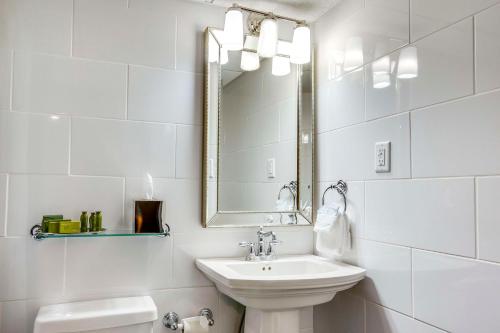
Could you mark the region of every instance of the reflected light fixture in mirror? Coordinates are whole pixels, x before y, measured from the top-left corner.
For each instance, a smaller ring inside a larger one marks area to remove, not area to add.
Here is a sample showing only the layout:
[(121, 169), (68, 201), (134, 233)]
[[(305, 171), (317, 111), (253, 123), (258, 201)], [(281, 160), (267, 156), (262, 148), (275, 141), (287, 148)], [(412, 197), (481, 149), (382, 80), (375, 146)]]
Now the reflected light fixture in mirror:
[(261, 57), (268, 58), (272, 57), (276, 54), (278, 39), (278, 28), (277, 21), (273, 18), (265, 18), (261, 23), (259, 40), (258, 41), (258, 53)]
[(247, 71), (252, 71), (256, 70), (260, 68), (260, 61), (259, 56), (257, 53), (250, 51), (242, 51), (241, 60), (241, 64), (240, 66), (242, 70)]
[(391, 85), (390, 71), (391, 67), (390, 58), (388, 55), (377, 60), (372, 64), (373, 84), (373, 88), (378, 89), (382, 89), (387, 87)]
[(235, 51), (243, 49), (243, 14), (241, 10), (237, 7), (230, 7), (227, 11), (225, 15), (224, 36), (224, 45), (227, 50)]
[(399, 57), (397, 78), (402, 79), (410, 79), (418, 77), (418, 61), (417, 48), (414, 46), (408, 46), (402, 50)]
[(291, 70), (290, 65), (290, 59), (285, 56), (277, 55), (273, 57), (272, 64), (272, 74), (276, 76), (284, 76), (289, 74)]

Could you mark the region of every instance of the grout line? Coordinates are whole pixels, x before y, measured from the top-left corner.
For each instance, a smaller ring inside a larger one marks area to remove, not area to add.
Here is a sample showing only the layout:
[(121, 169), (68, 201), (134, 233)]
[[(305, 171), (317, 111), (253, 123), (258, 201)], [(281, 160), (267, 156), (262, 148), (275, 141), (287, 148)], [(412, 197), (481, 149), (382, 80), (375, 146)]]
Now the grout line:
[(412, 179), (413, 179), (413, 151), (412, 128), (412, 112), (409, 112), (408, 116), (409, 126), (409, 131), (408, 135), (409, 145), (408, 150), (409, 148), (409, 178)]
[(14, 70), (15, 52), (13, 48), (10, 53), (10, 77), (9, 104), (9, 111), (11, 111), (12, 113), (13, 107), (14, 87)]
[(473, 63), (472, 70), (473, 94), (477, 94), (477, 57), (477, 51), (476, 24), (476, 19), (474, 15), (472, 18), (472, 32), (473, 46), (472, 55)]
[(5, 214), (3, 218), (4, 218), (3, 235), (6, 236), (7, 236), (7, 230), (8, 230), (7, 226), (8, 222), (9, 206), (9, 197), (10, 175), (6, 173), (5, 197), (5, 202), (4, 200), (5, 208)]
[(73, 124), (72, 117), (68, 117), (69, 128), (68, 147), (68, 162), (67, 166), (68, 168), (67, 175), (70, 176), (71, 176), (71, 161), (72, 143), (72, 126)]
[(130, 66), (131, 65), (127, 64), (126, 73), (125, 92), (126, 90), (125, 99), (125, 120), (129, 120), (129, 103), (130, 83)]
[(75, 29), (75, 0), (73, 0), (72, 3), (72, 10), (71, 23), (70, 42), (70, 57), (73, 57), (73, 49)]
[(415, 307), (414, 294), (415, 296), (414, 287), (414, 257), (413, 259), (414, 254), (414, 250), (412, 247), (410, 250), (410, 284), (411, 304), (411, 310), (412, 318), (415, 318)]
[(479, 259), (479, 221), (478, 214), (479, 213), (478, 206), (478, 201), (479, 203), (478, 196), (478, 181), (477, 177), (474, 177), (474, 220), (475, 230), (474, 228), (475, 234), (475, 255), (476, 259)]

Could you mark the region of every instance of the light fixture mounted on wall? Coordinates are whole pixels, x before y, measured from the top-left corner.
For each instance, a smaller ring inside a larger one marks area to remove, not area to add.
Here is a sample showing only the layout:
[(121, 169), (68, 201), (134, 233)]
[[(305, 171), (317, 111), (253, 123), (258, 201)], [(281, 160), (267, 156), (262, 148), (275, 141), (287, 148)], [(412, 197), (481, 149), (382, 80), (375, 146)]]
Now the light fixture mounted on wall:
[[(260, 66), (260, 58), (273, 58), (273, 64), (272, 73), (279, 76), (290, 74), (290, 63), (301, 65), (310, 63), (311, 59), (311, 41), (310, 30), (305, 21), (261, 11), (241, 6), (237, 4), (233, 4), (226, 12), (223, 41), (222, 46), (224, 52), (231, 51), (241, 51), (241, 69), (248, 71), (257, 70)], [(290, 50), (287, 54), (282, 52), (279, 44), (285, 43), (278, 39), (279, 33), (279, 21), (282, 20), (297, 23), (294, 29), (292, 42), (285, 42), (291, 45)], [(251, 33), (245, 39), (243, 21), (243, 13), (248, 13), (248, 31)], [(226, 57), (221, 56), (221, 60)]]

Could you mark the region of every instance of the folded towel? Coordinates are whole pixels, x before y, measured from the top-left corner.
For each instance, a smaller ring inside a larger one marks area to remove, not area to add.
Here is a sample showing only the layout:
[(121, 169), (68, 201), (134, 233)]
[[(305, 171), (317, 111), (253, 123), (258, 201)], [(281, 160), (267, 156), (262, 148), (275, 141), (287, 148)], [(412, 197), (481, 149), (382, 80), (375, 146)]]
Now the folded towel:
[(316, 242), (316, 250), (319, 255), (329, 258), (333, 258), (341, 256), (345, 253), (346, 250), (351, 248), (351, 241), (350, 226), (346, 214), (340, 212), (339, 208), (334, 209), (332, 205), (331, 205), (321, 207), (318, 211), (316, 222), (313, 230), (317, 233)]

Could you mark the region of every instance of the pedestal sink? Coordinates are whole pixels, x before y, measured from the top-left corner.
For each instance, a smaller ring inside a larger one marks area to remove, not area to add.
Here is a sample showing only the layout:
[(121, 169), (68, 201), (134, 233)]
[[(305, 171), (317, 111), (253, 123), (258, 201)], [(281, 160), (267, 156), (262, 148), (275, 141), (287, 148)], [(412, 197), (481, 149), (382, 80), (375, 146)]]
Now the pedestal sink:
[(196, 265), (210, 279), (214, 282), (218, 290), (247, 307), (245, 321), (245, 333), (299, 333), (299, 312), (302, 308), (327, 302), (333, 299), (337, 292), (350, 288), (365, 277), (365, 269), (341, 263), (333, 263), (323, 258), (312, 255), (282, 257), (271, 261), (249, 262), (239, 258), (201, 259), (196, 259)]

